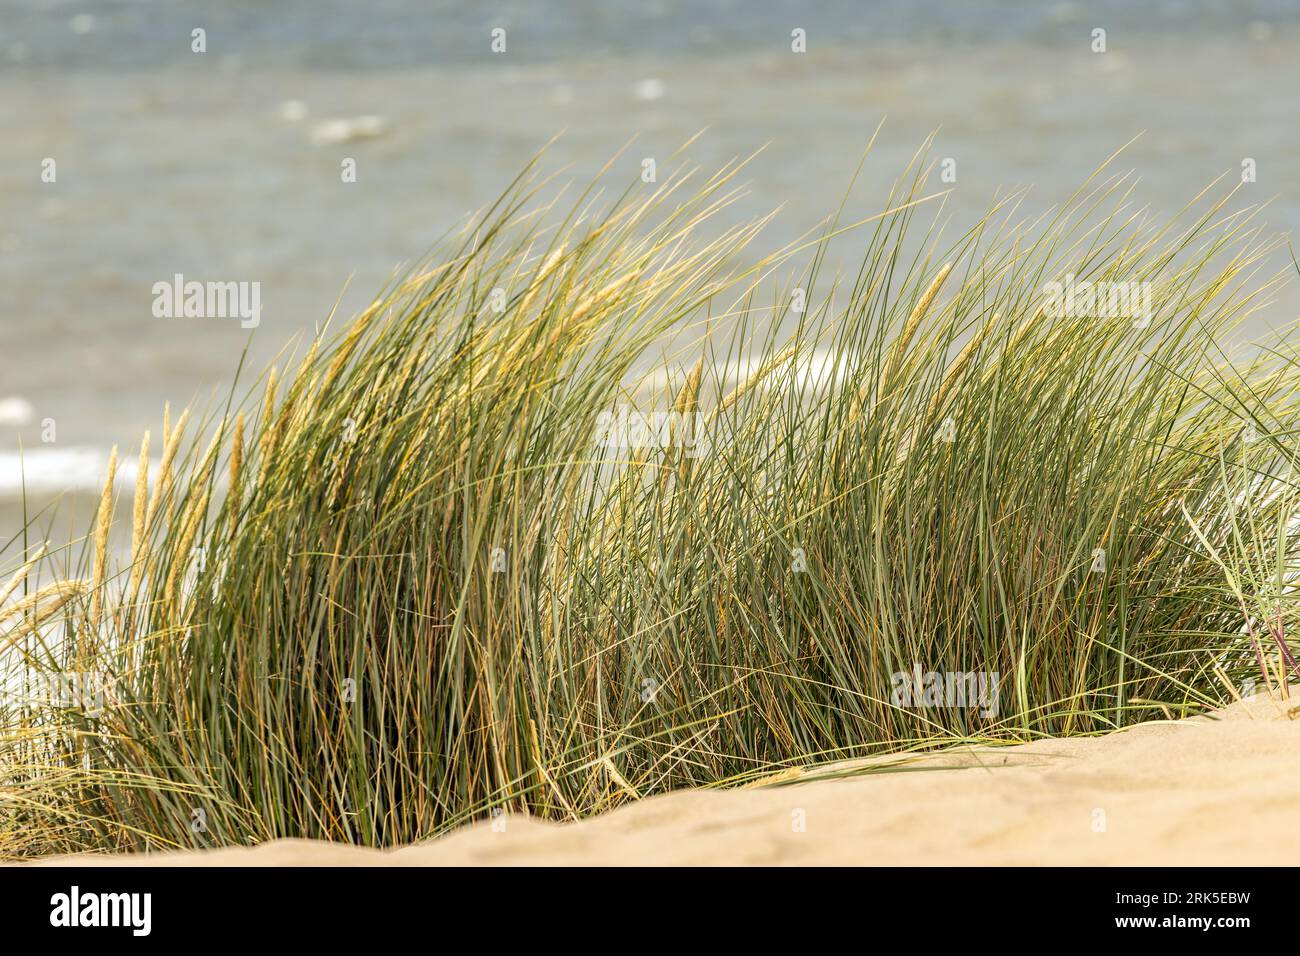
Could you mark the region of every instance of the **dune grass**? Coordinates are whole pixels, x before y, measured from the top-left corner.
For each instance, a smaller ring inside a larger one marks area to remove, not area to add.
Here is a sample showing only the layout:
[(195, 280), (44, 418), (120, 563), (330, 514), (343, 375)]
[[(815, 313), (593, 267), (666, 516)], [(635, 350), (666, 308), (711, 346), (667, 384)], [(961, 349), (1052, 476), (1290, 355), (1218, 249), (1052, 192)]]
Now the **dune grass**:
[[(1018, 195), (1001, 200), (968, 232), (947, 243), (936, 223), (944, 201), (920, 152), (876, 216), (829, 218), (823, 231), (756, 261), (749, 249), (765, 222), (714, 227), (737, 193), (738, 162), (706, 180), (690, 170), (607, 197), (594, 188), (571, 201), (532, 165), (494, 206), (389, 287), (361, 314), (205, 415), (187, 413), (162, 428), (161, 468), (141, 477), (128, 508), (109, 483), (88, 540), (35, 553), (35, 518), (5, 553), (16, 572), (0, 611), (6, 697), (0, 746), (0, 855), (209, 846), (297, 835), (381, 846), (414, 841), (501, 811), (566, 821), (672, 788), (750, 782), (784, 769), (908, 748), (1086, 733), (1218, 707), (1252, 674), (1269, 689), (1292, 668), (1297, 358), (1288, 337), (1232, 360), (1221, 351), (1238, 323), (1265, 302), (1291, 269), (1248, 210), (1203, 197), (1163, 225), (1129, 208), (1129, 178), (1101, 170), (1065, 206), (1034, 222), (1018, 221)], [(1149, 282), (1151, 319), (1055, 316), (1043, 307), (1043, 286), (1071, 274), (1076, 282)], [(897, 673), (989, 671), (1000, 676), (998, 707), (904, 707), (893, 698)], [(597, 441), (612, 415), (673, 411), (661, 442), (614, 448)], [(66, 689), (76, 674), (95, 674), (102, 701), (50, 701), (51, 674)], [(130, 560), (111, 561), (106, 542), (113, 521), (132, 522)], [(858, 271), (827, 276), (830, 250), (845, 241), (857, 248)]]

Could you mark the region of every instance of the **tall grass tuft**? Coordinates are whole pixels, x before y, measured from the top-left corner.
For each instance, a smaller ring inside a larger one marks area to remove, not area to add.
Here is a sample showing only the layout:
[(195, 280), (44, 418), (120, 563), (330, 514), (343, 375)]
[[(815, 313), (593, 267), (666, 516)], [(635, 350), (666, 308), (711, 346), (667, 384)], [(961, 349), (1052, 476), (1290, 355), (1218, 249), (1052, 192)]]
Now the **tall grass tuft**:
[[(296, 835), (380, 846), (419, 840), (498, 810), (566, 821), (672, 788), (745, 783), (791, 768), (893, 750), (1099, 732), (1139, 720), (1197, 712), (1225, 701), (1252, 667), (1283, 677), (1294, 665), (1284, 613), (1295, 569), (1296, 356), (1290, 340), (1232, 361), (1218, 349), (1287, 276), (1266, 270), (1277, 245), (1224, 195), (1156, 227), (1126, 211), (1127, 177), (1099, 172), (1059, 211), (1020, 224), (1012, 196), (951, 243), (913, 218), (941, 205), (918, 155), (877, 215), (824, 230), (756, 261), (748, 249), (766, 221), (713, 227), (736, 195), (737, 162), (701, 182), (691, 169), (607, 200), (591, 190), (565, 209), (533, 164), (495, 205), (387, 289), (343, 330), (324, 335), (215, 414), (165, 422), (160, 467), (150, 486), (145, 449), (133, 505), (131, 557), (118, 568), (102, 559), (113, 513), (110, 480), (92, 539), (90, 587), (76, 545), (12, 562), (35, 592), (0, 608), (7, 686), (32, 689), (90, 671), (94, 707), (28, 691), (7, 696), (0, 753), (0, 853), (15, 857), (60, 851), (212, 846)], [(1084, 283), (1148, 282), (1150, 316), (1055, 316), (1043, 306), (1043, 285), (1068, 275)], [(996, 707), (903, 705), (898, 678), (921, 672), (998, 674)], [(1242, 568), (1271, 569), (1268, 613), (1249, 605)], [(827, 259), (848, 240), (858, 248), (858, 271), (827, 279)]]

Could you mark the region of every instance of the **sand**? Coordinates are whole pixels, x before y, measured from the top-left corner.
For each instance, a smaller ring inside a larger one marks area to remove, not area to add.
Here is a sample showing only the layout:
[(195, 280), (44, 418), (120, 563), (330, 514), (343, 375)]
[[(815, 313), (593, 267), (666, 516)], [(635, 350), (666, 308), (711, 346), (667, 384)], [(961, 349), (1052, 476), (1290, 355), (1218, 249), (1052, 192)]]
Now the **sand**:
[[(1012, 747), (971, 749), (913, 759), (884, 773), (878, 760), (809, 770), (797, 782), (725, 791), (699, 790), (657, 796), (578, 824), (549, 824), (509, 815), (502, 826), (485, 821), (434, 841), (386, 852), (301, 840), (281, 840), (250, 848), (141, 856), (82, 856), (43, 861), (43, 865), (76, 864), (332, 866), (339, 865), (727, 865), (842, 864), (935, 865), (956, 864), (1161, 865), (1294, 864), (1300, 860), (1300, 839), (1293, 824), (1300, 788), (1300, 695), (1287, 702), (1255, 697), (1204, 718), (1146, 723), (1102, 737), (1046, 740)], [(828, 772), (855, 771), (854, 775), (827, 779)]]

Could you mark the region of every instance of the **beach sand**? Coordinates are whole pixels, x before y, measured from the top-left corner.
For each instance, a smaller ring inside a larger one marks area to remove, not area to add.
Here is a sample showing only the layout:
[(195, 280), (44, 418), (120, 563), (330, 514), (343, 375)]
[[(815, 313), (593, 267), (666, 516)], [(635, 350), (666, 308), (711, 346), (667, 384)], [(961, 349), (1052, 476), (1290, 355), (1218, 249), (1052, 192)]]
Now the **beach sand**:
[[(131, 856), (76, 856), (42, 861), (42, 865), (394, 865), (946, 865), (1224, 865), (1295, 864), (1300, 858), (1300, 839), (1292, 823), (1300, 789), (1300, 694), (1287, 702), (1259, 696), (1205, 717), (1142, 724), (1103, 737), (1045, 740), (1013, 747), (972, 749), (915, 758), (882, 773), (880, 760), (809, 769), (798, 782), (720, 791), (696, 790), (657, 796), (584, 822), (560, 825), (507, 815), (504, 828), (485, 821), (431, 842), (384, 852), (303, 840), (281, 840), (250, 848)], [(831, 779), (826, 774), (848, 769), (860, 772)]]

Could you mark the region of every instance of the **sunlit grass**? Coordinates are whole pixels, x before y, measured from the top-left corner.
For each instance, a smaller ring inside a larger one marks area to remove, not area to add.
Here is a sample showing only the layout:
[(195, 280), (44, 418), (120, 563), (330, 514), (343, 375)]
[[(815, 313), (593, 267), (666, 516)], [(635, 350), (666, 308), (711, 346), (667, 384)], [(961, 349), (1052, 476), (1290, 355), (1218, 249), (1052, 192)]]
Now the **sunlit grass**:
[[(913, 219), (938, 214), (943, 200), (919, 154), (877, 216), (829, 220), (824, 231), (756, 262), (748, 251), (763, 222), (715, 230), (742, 165), (569, 200), (531, 166), (495, 205), (385, 291), (364, 313), (211, 410), (165, 424), (162, 472), (142, 480), (129, 507), (108, 494), (89, 535), (32, 562), (27, 532), (10, 543), (15, 586), (0, 608), (0, 646), (8, 695), (0, 751), (0, 854), (206, 846), (298, 835), (385, 846), (428, 837), (498, 809), (565, 821), (668, 789), (750, 781), (786, 768), (973, 739), (1004, 741), (1089, 732), (1220, 705), (1249, 671), (1240, 570), (1268, 559), (1280, 595), (1295, 571), (1295, 356), (1288, 339), (1232, 362), (1220, 350), (1238, 323), (1266, 301), (1290, 269), (1245, 211), (1205, 198), (1158, 227), (1127, 208), (1128, 178), (1101, 171), (1049, 217), (1020, 224), (1012, 196), (953, 242)], [(1043, 285), (1071, 274), (1081, 281), (1149, 281), (1155, 308), (1148, 326), (1125, 318), (1054, 318), (1042, 310)], [(891, 675), (913, 669), (1000, 673), (999, 711), (895, 706)], [(593, 440), (602, 415), (620, 407), (681, 414), (701, 427), (666, 446), (610, 451)], [(41, 674), (108, 674), (113, 691), (94, 713), (48, 703)], [(132, 521), (132, 559), (119, 567), (105, 557), (109, 521)], [(825, 276), (828, 252), (840, 238), (859, 249), (857, 273)], [(1275, 678), (1290, 664), (1284, 613), (1267, 662)]]

